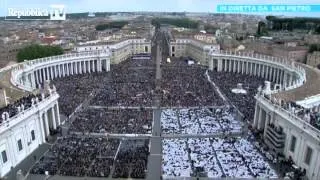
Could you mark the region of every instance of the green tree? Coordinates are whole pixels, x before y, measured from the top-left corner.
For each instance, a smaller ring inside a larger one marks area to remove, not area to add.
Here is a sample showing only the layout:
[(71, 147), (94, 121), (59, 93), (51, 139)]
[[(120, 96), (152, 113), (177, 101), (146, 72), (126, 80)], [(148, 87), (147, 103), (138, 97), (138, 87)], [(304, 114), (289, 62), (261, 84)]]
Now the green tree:
[(112, 22), (104, 24), (100, 24), (95, 27), (97, 31), (102, 31), (108, 29), (116, 28), (120, 29), (124, 26), (128, 24), (128, 21), (112, 21)]
[(260, 36), (267, 35), (268, 34), (266, 24), (265, 22), (259, 21), (258, 26), (257, 33), (256, 33), (258, 37)]
[(198, 21), (194, 21), (187, 18), (156, 18), (152, 20), (153, 25), (160, 24), (166, 24), (173, 25), (179, 27), (190, 28), (194, 29), (198, 28), (199, 23)]
[(25, 60), (30, 60), (45, 57), (59, 55), (63, 54), (63, 50), (61, 47), (57, 46), (43, 46), (36, 44), (32, 44), (34, 45), (27, 46), (19, 51), (17, 55), (17, 58), (18, 62), (22, 62)]
[(312, 44), (310, 45), (309, 46), (309, 53), (311, 53), (315, 51), (320, 51), (320, 44)]

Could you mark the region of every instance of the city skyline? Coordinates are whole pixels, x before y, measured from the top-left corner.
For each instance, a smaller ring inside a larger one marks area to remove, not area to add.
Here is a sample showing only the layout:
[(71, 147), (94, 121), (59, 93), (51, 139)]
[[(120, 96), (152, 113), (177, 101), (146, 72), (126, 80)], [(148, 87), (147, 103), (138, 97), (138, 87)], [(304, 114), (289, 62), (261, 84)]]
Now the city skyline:
[[(114, 1), (106, 0), (108, 1), (98, 0), (68, 0), (67, 2), (62, 0), (49, 0), (44, 2), (40, 0), (29, 0), (26, 4), (26, 1), (22, 0), (0, 0), (0, 16), (7, 16), (7, 8), (48, 8), (52, 4), (61, 4), (65, 5), (67, 14), (68, 13), (95, 12), (137, 12), (141, 11), (148, 12), (193, 12), (216, 13), (216, 9), (217, 5), (232, 4), (238, 5), (255, 4), (282, 4), (305, 5), (315, 5), (319, 4), (319, 0), (309, 0), (307, 4), (306, 3), (302, 4), (300, 0), (292, 0), (289, 2), (282, 1), (278, 1), (260, 0), (259, 2), (246, 0), (228, 0), (224, 1), (220, 0), (164, 0), (160, 1), (140, 0), (120, 0)], [(246, 14), (269, 15), (303, 16), (314, 17), (320, 17), (320, 12), (301, 13), (276, 13), (266, 12), (264, 13), (246, 13)]]

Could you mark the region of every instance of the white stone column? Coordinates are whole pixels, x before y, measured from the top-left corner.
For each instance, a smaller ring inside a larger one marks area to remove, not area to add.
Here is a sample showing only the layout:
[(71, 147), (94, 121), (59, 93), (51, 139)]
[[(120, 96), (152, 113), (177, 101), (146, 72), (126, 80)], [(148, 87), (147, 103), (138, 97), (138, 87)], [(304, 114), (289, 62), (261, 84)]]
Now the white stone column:
[(75, 62), (74, 66), (75, 68), (75, 74), (78, 74), (78, 62)]
[(266, 134), (267, 130), (266, 130), (270, 121), (271, 117), (270, 114), (266, 113), (265, 121), (263, 134), (265, 135), (263, 135), (265, 138)]
[(98, 58), (97, 63), (98, 68), (98, 72), (101, 72), (102, 71), (102, 67), (101, 60), (102, 59)]
[(262, 114), (263, 111), (261, 107), (259, 109), (259, 116), (258, 120), (259, 118), (258, 123), (258, 130), (262, 130), (261, 129), (262, 124), (261, 126), (262, 123), (261, 122), (263, 117), (262, 116), (263, 112)]
[(54, 78), (55, 78), (59, 77), (57, 75), (57, 66), (55, 65), (51, 67), (53, 67)]
[(228, 59), (228, 72), (231, 72), (232, 70), (232, 61), (233, 63), (232, 59)]
[(228, 59), (223, 59), (224, 65), (224, 67), (223, 71), (227, 72), (228, 70), (227, 66), (229, 61)]
[(59, 77), (61, 77), (60, 64), (58, 64), (56, 68), (57, 72), (57, 77), (61, 78)]
[(236, 60), (235, 59), (231, 59), (233, 60), (233, 67), (232, 72), (235, 73), (236, 71)]
[[(211, 70), (212, 72), (213, 68), (213, 60), (210, 56), (209, 63), (209, 70)], [(98, 63), (97, 62), (97, 64), (98, 64)], [(98, 71), (99, 71), (99, 70), (98, 69)]]
[(57, 128), (57, 126), (55, 116), (54, 105), (51, 109), (51, 113), (52, 119), (53, 129), (56, 130)]
[(43, 143), (47, 140), (45, 140), (46, 135), (45, 128), (43, 121), (44, 121), (43, 118), (42, 114), (40, 114), (40, 118), (38, 118), (38, 119), (40, 126), (39, 128), (41, 136), (41, 140)]
[(218, 58), (217, 69), (218, 72), (221, 72), (222, 70), (222, 59), (220, 58)]
[(262, 69), (262, 64), (258, 64), (258, 77), (262, 77), (262, 71), (263, 67)]
[(59, 127), (61, 124), (60, 115), (59, 110), (59, 106), (58, 101), (54, 107), (57, 107), (55, 108), (56, 112), (55, 110), (57, 117), (57, 121)]
[(83, 71), (82, 66), (82, 61), (80, 61), (79, 64), (79, 74), (82, 74)]
[(50, 135), (49, 124), (48, 117), (48, 113), (46, 109), (44, 112), (44, 119), (45, 117), (44, 121), (45, 119), (45, 124), (46, 136), (49, 136)]
[(35, 69), (35, 74), (36, 84), (39, 85), (40, 83), (39, 76), (38, 72), (40, 71), (36, 70)]
[(287, 76), (288, 76), (286, 72), (284, 70), (283, 80), (283, 84), (285, 88), (288, 86), (287, 81)]
[(71, 68), (71, 75), (75, 74), (74, 73), (74, 62), (71, 62), (71, 66), (70, 64)]
[(66, 63), (66, 71), (68, 77), (70, 74), (70, 72), (69, 63)]
[(261, 64), (261, 70), (262, 68), (261, 77), (264, 78), (265, 78), (265, 65), (263, 64)]
[(268, 73), (269, 77), (268, 75), (269, 79), (268, 77), (269, 81), (272, 81), (272, 67), (270, 66), (268, 66)]
[(87, 71), (87, 61), (83, 61), (84, 65), (83, 63), (83, 72), (86, 73)]
[(293, 75), (291, 74), (289, 74), (289, 81), (288, 85), (291, 86), (292, 86), (293, 82)]
[(106, 67), (107, 71), (110, 71), (110, 59), (107, 58), (106, 61)]
[(255, 110), (254, 119), (253, 128), (257, 128), (257, 126), (259, 121), (258, 117), (259, 118), (260, 107), (259, 106), (257, 102), (256, 101)]
[(66, 76), (66, 72), (64, 71), (66, 71), (65, 66), (65, 64), (62, 64), (62, 76), (65, 77)]
[(244, 74), (245, 72), (245, 62), (243, 61), (241, 62), (242, 68), (241, 73)]
[(92, 64), (90, 65), (92, 65), (91, 70), (93, 72), (97, 71), (96, 70), (95, 60), (92, 60)]
[(241, 65), (242, 61), (238, 60), (237, 63), (238, 68), (237, 69), (238, 72), (236, 73), (241, 73)]
[(32, 71), (31, 74), (31, 84), (32, 88), (36, 88), (36, 82), (35, 75), (35, 71)]
[(88, 73), (91, 73), (91, 60), (88, 60)]

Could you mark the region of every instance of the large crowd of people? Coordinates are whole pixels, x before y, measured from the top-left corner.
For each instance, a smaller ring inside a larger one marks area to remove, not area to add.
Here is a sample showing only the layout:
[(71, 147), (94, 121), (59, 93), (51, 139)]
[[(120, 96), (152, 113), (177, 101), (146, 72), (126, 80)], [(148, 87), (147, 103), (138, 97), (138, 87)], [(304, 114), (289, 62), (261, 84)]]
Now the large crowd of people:
[(161, 105), (169, 107), (176, 106), (188, 107), (197, 106), (212, 106), (223, 105), (224, 103), (221, 97), (217, 94), (215, 90), (207, 79), (206, 74), (205, 76), (206, 69), (198, 65), (194, 65), (188, 66), (189, 65), (181, 66), (177, 66), (173, 64), (171, 67), (169, 64), (162, 66), (162, 77), (161, 81), (162, 99)]
[(127, 178), (129, 177), (134, 178), (145, 178), (146, 176), (147, 165), (149, 152), (149, 140), (126, 140), (121, 142), (121, 147), (117, 155), (115, 162), (114, 172), (112, 176), (114, 178)]
[(100, 73), (94, 72), (96, 73), (91, 73), (81, 74), (54, 79), (51, 83), (52, 83), (56, 86), (57, 92), (58, 92), (60, 96), (59, 100), (60, 112), (66, 116), (68, 116), (72, 114), (75, 110), (91, 93), (95, 93), (94, 89), (95, 90), (99, 90), (101, 84), (106, 83), (104, 82), (108, 79), (109, 73), (104, 72)]
[(91, 132), (98, 133), (125, 134), (151, 134), (152, 115), (152, 111), (148, 110), (140, 109), (120, 109), (114, 110), (98, 109), (94, 109), (90, 108), (79, 113), (78, 113), (70, 128), (70, 131), (88, 133), (86, 132), (93, 133)]
[(149, 140), (122, 140), (98, 137), (67, 136), (64, 136), (59, 139), (31, 170), (31, 174), (46, 174), (53, 175), (74, 176), (81, 177), (85, 176), (94, 177), (107, 177), (111, 176), (115, 178), (126, 178), (130, 177), (135, 178), (145, 178), (149, 151)]
[(153, 65), (151, 60), (129, 60), (121, 63), (117, 65), (113, 65), (110, 74), (109, 82), (104, 84), (99, 92), (92, 101), (92, 104), (96, 105), (105, 106), (152, 106), (152, 97), (155, 86), (154, 80), (155, 78), (155, 68)]
[[(131, 134), (150, 134), (152, 126), (152, 111), (145, 108), (153, 105), (152, 99), (156, 93), (160, 94), (160, 105), (167, 108), (179, 106), (186, 108), (176, 111), (168, 109), (162, 111), (161, 118), (162, 132), (172, 134), (213, 134), (217, 132), (228, 133), (241, 131), (241, 125), (235, 119), (230, 108), (220, 109), (216, 106), (226, 105), (206, 75), (206, 68), (196, 63), (190, 63), (188, 59), (181, 59), (166, 63), (162, 63), (161, 68), (162, 77), (160, 83), (160, 90), (156, 89), (155, 70), (155, 62), (149, 59), (138, 59), (124, 61), (115, 65), (111, 65), (111, 71), (107, 72), (76, 75), (57, 79), (53, 81), (61, 98), (59, 99), (60, 111), (68, 116), (74, 112), (77, 107), (91, 96), (88, 107), (76, 113), (69, 130), (71, 132), (81, 132), (76, 135), (61, 137), (50, 150), (36, 165), (31, 172), (35, 174), (43, 174), (47, 171), (51, 175), (57, 174), (65, 176), (80, 176), (126, 178), (145, 178), (146, 174), (149, 150), (149, 140), (118, 140), (88, 136), (87, 133)], [(207, 173), (207, 177), (273, 177), (272, 172), (269, 167), (262, 166), (265, 162), (256, 161), (250, 157), (244, 157), (246, 152), (257, 153), (251, 148), (242, 148), (245, 144), (235, 141), (231, 143), (223, 142), (223, 150), (216, 149), (215, 143), (220, 144), (212, 139), (200, 140), (176, 139), (176, 140), (163, 140), (163, 164), (164, 176), (202, 176), (201, 173)], [(263, 85), (263, 80), (258, 78), (223, 72), (210, 72), (210, 77), (237, 108), (250, 120), (254, 112), (254, 96), (259, 85)], [(235, 87), (237, 83), (242, 83), (249, 94), (245, 95), (232, 94), (231, 89)], [(252, 167), (247, 164), (249, 160), (256, 163)], [(186, 109), (189, 107), (200, 107), (197, 109)], [(203, 106), (212, 106), (207, 109)], [(218, 108), (210, 108), (214, 105)]]
[[(210, 79), (214, 81), (225, 96), (230, 100), (232, 104), (236, 106), (243, 115), (245, 120), (250, 121), (248, 122), (253, 122), (253, 119), (255, 107), (255, 101), (254, 97), (258, 91), (259, 86), (263, 86), (264, 84), (264, 80), (265, 79), (254, 76), (250, 76), (243, 74), (227, 72), (222, 72), (212, 71), (208, 74), (210, 74)], [(243, 87), (247, 92), (246, 94), (236, 94), (231, 91), (234, 88), (236, 88), (238, 83), (242, 83)]]

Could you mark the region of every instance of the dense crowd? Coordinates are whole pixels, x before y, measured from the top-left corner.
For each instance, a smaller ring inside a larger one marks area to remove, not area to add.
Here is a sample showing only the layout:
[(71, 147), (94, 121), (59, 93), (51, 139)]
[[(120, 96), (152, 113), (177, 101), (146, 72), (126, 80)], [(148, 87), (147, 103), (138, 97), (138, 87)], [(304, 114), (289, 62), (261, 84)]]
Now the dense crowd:
[(90, 108), (86, 110), (78, 113), (70, 128), (70, 131), (81, 132), (109, 133), (118, 134), (144, 134), (151, 133), (152, 111), (148, 110), (140, 109), (120, 109), (114, 110), (98, 109), (94, 109)]
[(185, 107), (196, 106), (211, 106), (222, 105), (224, 104), (221, 98), (207, 79), (206, 74), (205, 76), (206, 69), (202, 68), (197, 65), (185, 66), (167, 66), (162, 66), (162, 77), (161, 81), (162, 97), (162, 106), (181, 106)]
[[(155, 66), (154, 61), (143, 59), (129, 60), (111, 66), (111, 72), (95, 73), (65, 77), (53, 81), (61, 97), (59, 103), (61, 112), (69, 116), (75, 109), (91, 95), (90, 105), (94, 105), (76, 114), (75, 118), (70, 127), (70, 131), (83, 133), (144, 134), (151, 133), (152, 111), (144, 109), (143, 107), (152, 105), (153, 96), (156, 92), (155, 75)], [(191, 107), (200, 107), (194, 110), (183, 109), (178, 112), (164, 110), (161, 117), (162, 126), (164, 133), (205, 134), (220, 132), (240, 132), (242, 126), (234, 120), (231, 109), (201, 109), (201, 106), (220, 106), (226, 104), (208, 80), (205, 68), (197, 64), (189, 65), (185, 58), (167, 63), (161, 63), (162, 78), (160, 84), (161, 106), (170, 107), (174, 106)], [(47, 171), (51, 174), (70, 176), (111, 177), (115, 178), (142, 178), (146, 177), (147, 161), (149, 150), (149, 140), (144, 140), (117, 140), (94, 137), (85, 137), (79, 136), (72, 136), (62, 137), (36, 165), (31, 172), (35, 174), (43, 174)], [(239, 145), (239, 151), (236, 142), (231, 143), (232, 153), (225, 154), (229, 149), (217, 150), (213, 147), (215, 143), (212, 139), (204, 142), (196, 140), (180, 140), (175, 144), (165, 140), (163, 155), (165, 175), (170, 176), (188, 176), (207, 171), (209, 177), (220, 177), (224, 176), (237, 177), (272, 177), (272, 172), (269, 167), (262, 166), (264, 163), (246, 156), (251, 162), (257, 162), (254, 167), (249, 167), (244, 156), (239, 155), (240, 149), (245, 156), (246, 152), (255, 153), (250, 147), (242, 149), (243, 143)], [(238, 74), (211, 72), (210, 77), (219, 86), (221, 90), (240, 111), (245, 115), (246, 119), (251, 120), (254, 113), (254, 96), (259, 85), (263, 85), (263, 79)], [(232, 94), (231, 89), (236, 87), (236, 83), (243, 83), (248, 95)], [(244, 171), (234, 173), (232, 168)], [(133, 105), (136, 109), (125, 108)], [(116, 110), (113, 106), (122, 107)], [(183, 150), (178, 148), (183, 145)], [(108, 106), (106, 107), (94, 107), (96, 106)], [(208, 145), (211, 150), (206, 149)], [(254, 154), (254, 158), (259, 156)], [(209, 163), (205, 164), (206, 159)]]
[(32, 174), (42, 174), (70, 176), (74, 176), (81, 177), (85, 176), (94, 177), (107, 177), (111, 176), (115, 178), (145, 178), (146, 174), (147, 163), (149, 152), (149, 140), (121, 140), (121, 144), (119, 139), (111, 139), (99, 137), (77, 136), (63, 136), (57, 140), (57, 141), (51, 148), (35, 165), (30, 172)]
[(82, 74), (70, 76), (54, 79), (52, 82), (56, 87), (57, 91), (59, 94), (61, 98), (59, 98), (60, 112), (65, 115), (68, 116), (73, 113), (76, 108), (92, 93), (94, 93), (94, 90), (98, 90), (101, 84), (105, 83), (106, 80), (107, 82), (108, 77), (108, 73), (103, 72), (101, 73), (92, 73)]
[(146, 176), (147, 165), (149, 152), (149, 140), (126, 140), (122, 141), (120, 150), (117, 155), (115, 162), (114, 172), (112, 176), (114, 178), (129, 178), (127, 177), (136, 178), (145, 178)]
[[(152, 95), (155, 88), (155, 82), (154, 84), (155, 74), (155, 69), (152, 65), (152, 60), (129, 60), (125, 61), (118, 65), (114, 65), (112, 70), (110, 73), (110, 78), (108, 83), (104, 84), (99, 93), (95, 97), (92, 101), (92, 104), (96, 105), (105, 106), (151, 106), (152, 102)], [(149, 66), (143, 66), (140, 64), (147, 65)]]
[[(255, 108), (255, 101), (254, 97), (258, 91), (258, 87), (264, 85), (264, 79), (258, 77), (245, 75), (243, 74), (223, 72), (212, 71), (209, 73), (210, 77), (216, 84), (222, 92), (239, 110), (244, 116), (244, 119), (251, 122), (253, 121), (254, 112)], [(234, 88), (236, 88), (238, 83), (242, 83), (244, 89), (248, 92), (245, 94), (236, 94), (231, 91)]]
[[(6, 106), (2, 108), (0, 108), (0, 124), (4, 122), (3, 121), (7, 118), (10, 118), (14, 116), (19, 113), (19, 111), (25, 110), (29, 109), (32, 105), (32, 102), (33, 100), (35, 104), (37, 98), (40, 102), (42, 98), (40, 94), (37, 95), (31, 94), (28, 95), (23, 97), (19, 99), (14, 102), (9, 104)], [(4, 113), (7, 112), (9, 116), (10, 117), (5, 117)]]

